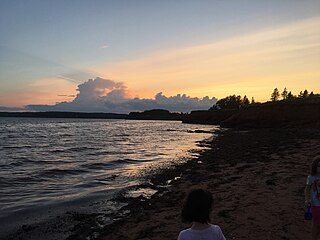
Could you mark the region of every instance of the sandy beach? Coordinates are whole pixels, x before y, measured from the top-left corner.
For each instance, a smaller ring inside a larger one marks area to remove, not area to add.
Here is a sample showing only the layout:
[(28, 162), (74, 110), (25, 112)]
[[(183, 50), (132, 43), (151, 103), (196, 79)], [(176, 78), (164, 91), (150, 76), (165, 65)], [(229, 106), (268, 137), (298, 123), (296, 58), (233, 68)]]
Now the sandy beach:
[(183, 199), (190, 188), (197, 187), (202, 187), (211, 191), (214, 197), (214, 205), (212, 215), (212, 223), (220, 225), (227, 239), (249, 239), (270, 240), (285, 239), (296, 240), (309, 239), (310, 222), (303, 220), (304, 208), (304, 188), (309, 169), (309, 165), (313, 157), (320, 154), (320, 130), (284, 129), (256, 129), (247, 131), (241, 130), (232, 130), (222, 131), (219, 136), (210, 144), (210, 150), (203, 152), (199, 158), (188, 162), (171, 170), (160, 173), (153, 178), (152, 183), (157, 186), (164, 186), (149, 200), (140, 197), (135, 199), (125, 208), (131, 212), (127, 217), (104, 228), (100, 233), (100, 239), (108, 240), (125, 239), (153, 239), (176, 239), (180, 230), (189, 227), (188, 223), (182, 223), (180, 219), (180, 212)]

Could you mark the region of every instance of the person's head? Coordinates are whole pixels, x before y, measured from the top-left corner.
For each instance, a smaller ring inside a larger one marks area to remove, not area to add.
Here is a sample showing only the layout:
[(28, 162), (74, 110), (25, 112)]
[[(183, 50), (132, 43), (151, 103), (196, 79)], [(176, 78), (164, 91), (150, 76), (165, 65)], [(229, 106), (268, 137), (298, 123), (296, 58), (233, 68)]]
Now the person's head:
[(319, 164), (320, 160), (320, 156), (318, 156), (314, 158), (311, 165), (311, 175), (314, 175), (312, 176), (320, 174), (320, 171), (318, 171)]
[(212, 207), (213, 200), (212, 196), (210, 192), (202, 189), (195, 189), (190, 191), (184, 203), (181, 215), (183, 220), (188, 222), (192, 222), (209, 223), (210, 221), (210, 214)]

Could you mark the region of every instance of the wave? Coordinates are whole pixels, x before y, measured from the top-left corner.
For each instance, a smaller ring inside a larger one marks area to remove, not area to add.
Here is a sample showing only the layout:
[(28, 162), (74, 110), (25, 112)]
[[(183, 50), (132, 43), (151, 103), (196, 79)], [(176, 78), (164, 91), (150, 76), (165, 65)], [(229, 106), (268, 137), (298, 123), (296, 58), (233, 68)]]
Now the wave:
[(12, 124), (12, 119), (4, 120), (13, 126), (0, 125), (0, 131), (5, 137), (0, 140), (0, 194), (5, 193), (6, 200), (1, 200), (10, 207), (24, 206), (26, 198), (32, 205), (39, 206), (38, 199), (55, 202), (68, 196), (75, 199), (90, 193), (100, 193), (105, 196), (105, 191), (112, 189), (123, 189), (129, 186), (137, 185), (149, 169), (150, 164), (160, 168), (165, 160), (173, 164), (177, 163), (179, 157), (192, 155), (186, 149), (199, 148), (196, 142), (203, 139), (204, 134), (190, 134), (187, 130), (196, 131), (200, 129), (207, 131), (213, 128), (197, 125), (186, 125), (176, 122), (127, 121), (129, 122), (117, 121), (102, 120), (97, 123), (91, 120), (57, 119), (18, 119)]
[(53, 168), (55, 169), (50, 169), (39, 172), (38, 176), (41, 177), (47, 177), (60, 176), (71, 175), (75, 175), (87, 173), (89, 172), (87, 170), (79, 169), (65, 169)]
[(98, 169), (96, 170), (103, 169), (113, 169), (123, 167), (123, 165), (135, 164), (139, 164), (153, 161), (154, 160), (146, 159), (132, 159), (126, 158), (124, 159), (120, 159), (109, 161), (104, 162), (100, 162), (88, 163), (81, 165), (81, 167), (91, 169)]

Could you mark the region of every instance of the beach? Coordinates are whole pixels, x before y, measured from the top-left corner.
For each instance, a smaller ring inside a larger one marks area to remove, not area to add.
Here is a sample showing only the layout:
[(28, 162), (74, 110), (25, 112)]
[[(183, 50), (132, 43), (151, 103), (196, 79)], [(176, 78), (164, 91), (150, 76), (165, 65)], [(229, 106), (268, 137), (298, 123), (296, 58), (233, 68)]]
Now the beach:
[[(112, 199), (96, 198), (88, 199), (88, 203), (80, 202), (66, 203), (60, 206), (44, 206), (42, 210), (32, 211), (32, 214), (15, 216), (12, 221), (18, 227), (16, 231), (1, 239), (41, 239), (54, 240), (58, 239), (75, 240), (89, 239), (110, 240), (130, 239), (137, 240), (177, 239), (179, 232), (183, 229), (188, 228), (190, 224), (181, 222), (180, 213), (183, 201), (188, 191), (193, 188), (204, 188), (212, 192), (214, 199), (213, 209), (210, 223), (220, 225), (227, 239), (244, 239), (275, 240), (286, 239), (295, 240), (309, 239), (311, 223), (304, 220), (304, 189), (312, 158), (320, 154), (320, 131), (313, 129), (254, 129), (248, 130), (226, 129), (220, 129), (211, 140), (201, 141), (197, 143), (203, 146), (189, 153), (190, 160), (181, 162), (168, 168), (148, 170), (149, 176), (145, 175), (147, 181), (131, 188), (127, 188), (114, 195)], [(3, 231), (8, 228), (8, 221), (2, 223)], [(13, 220), (24, 219), (24, 224)]]
[(210, 190), (214, 197), (214, 203), (211, 222), (221, 227), (227, 239), (247, 239), (272, 240), (283, 239), (298, 240), (309, 239), (311, 223), (304, 220), (304, 191), (306, 179), (312, 158), (320, 154), (320, 131), (311, 129), (269, 129), (235, 130), (222, 130), (219, 135), (208, 145), (210, 149), (202, 152), (199, 157), (173, 169), (164, 171), (154, 176), (151, 183), (159, 189), (149, 200), (142, 197), (133, 198), (125, 208), (130, 213), (124, 218), (105, 227), (100, 232), (98, 238), (102, 240), (131, 239), (151, 240), (162, 239), (177, 239), (179, 231), (189, 227), (189, 223), (181, 223), (180, 212), (183, 200), (190, 189), (200, 187)]

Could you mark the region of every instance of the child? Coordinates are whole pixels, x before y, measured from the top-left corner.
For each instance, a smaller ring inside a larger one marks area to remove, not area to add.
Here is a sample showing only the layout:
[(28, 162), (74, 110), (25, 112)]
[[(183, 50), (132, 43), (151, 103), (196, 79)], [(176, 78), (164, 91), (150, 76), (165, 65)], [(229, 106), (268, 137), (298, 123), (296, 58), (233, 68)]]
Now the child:
[(178, 237), (178, 240), (193, 240), (197, 239), (208, 240), (226, 240), (219, 226), (210, 224), (210, 213), (212, 209), (212, 205), (213, 199), (211, 193), (202, 189), (195, 189), (190, 192), (187, 197), (184, 204), (182, 211), (182, 219), (192, 223), (191, 227), (185, 230), (181, 231)]
[(307, 206), (311, 206), (312, 218), (312, 240), (316, 240), (319, 238), (320, 234), (320, 169), (318, 169), (320, 160), (320, 156), (319, 156), (315, 158), (314, 158), (312, 162), (310, 175), (307, 178), (307, 185), (305, 189), (305, 202)]

